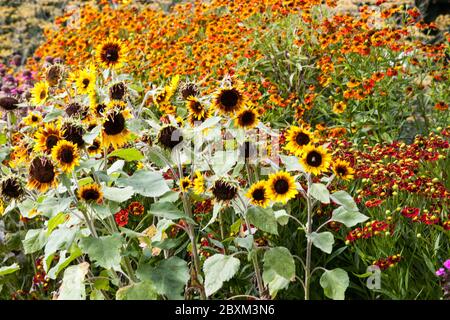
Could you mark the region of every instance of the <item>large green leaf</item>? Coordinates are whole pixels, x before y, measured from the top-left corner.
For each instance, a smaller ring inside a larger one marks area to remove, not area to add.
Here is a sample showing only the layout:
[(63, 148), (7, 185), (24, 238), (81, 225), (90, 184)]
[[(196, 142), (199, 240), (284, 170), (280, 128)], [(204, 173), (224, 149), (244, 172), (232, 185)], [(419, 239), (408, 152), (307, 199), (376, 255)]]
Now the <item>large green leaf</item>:
[(316, 199), (325, 204), (329, 204), (330, 202), (330, 194), (327, 188), (324, 184), (318, 183), (313, 183), (310, 188), (309, 193)]
[(238, 153), (234, 151), (217, 151), (214, 155), (211, 160), (212, 162), (212, 167), (217, 176), (222, 176), (227, 174), (233, 167), (236, 163), (238, 159)]
[(345, 191), (341, 190), (341, 191), (334, 192), (330, 197), (336, 203), (346, 208), (347, 210), (352, 211), (358, 211), (358, 208), (352, 196)]
[(132, 176), (128, 177), (119, 178), (116, 182), (117, 185), (122, 186), (128, 186), (133, 188), (135, 192), (140, 194), (146, 197), (159, 197), (163, 195), (170, 190), (166, 182), (162, 176), (161, 173), (142, 170), (137, 170)]
[(11, 274), (19, 270), (20, 268), (20, 266), (16, 263), (13, 264), (9, 266), (1, 267), (0, 270), (0, 276), (2, 276), (6, 275)]
[(289, 284), (289, 282), (293, 280), (295, 276), (295, 263), (293, 258), (291, 254), (287, 248), (283, 247), (270, 248), (265, 254), (264, 257), (263, 280), (265, 284), (269, 286), (269, 291), (272, 296), (275, 296), (279, 290), (285, 289)]
[(81, 239), (79, 244), (82, 251), (88, 254), (90, 259), (94, 261), (97, 265), (107, 269), (114, 268), (112, 269), (116, 270), (120, 269), (121, 256), (120, 251), (123, 241), (119, 234), (114, 234), (110, 236), (106, 236), (98, 238), (88, 237)]
[(215, 254), (207, 259), (204, 264), (203, 268), (205, 275), (205, 291), (207, 296), (211, 295), (218, 291), (223, 285), (224, 282), (229, 280), (235, 275), (239, 268), (240, 263), (239, 259), (233, 257), (220, 254)]
[(64, 249), (68, 248), (73, 241), (75, 237), (77, 230), (73, 228), (68, 228), (64, 227), (56, 230), (52, 232), (48, 238), (44, 251), (45, 255), (45, 259), (46, 259), (53, 254), (62, 247), (67, 246)]
[(68, 267), (65, 271), (61, 287), (59, 293), (58, 300), (85, 300), (86, 296), (84, 280), (87, 273), (89, 269), (89, 263), (85, 262), (78, 265)]
[(142, 281), (144, 282), (135, 283), (131, 285), (124, 287), (120, 288), (116, 293), (116, 299), (119, 300), (156, 300), (158, 296), (155, 288), (151, 282), (147, 281)]
[(67, 252), (66, 250), (63, 250), (59, 252), (59, 259), (58, 263), (47, 272), (47, 276), (48, 275), (50, 279), (56, 279), (56, 278), (60, 272), (66, 268), (71, 262), (82, 255), (82, 252), (80, 248), (75, 244), (73, 244), (69, 250), (69, 256), (66, 256)]
[(107, 156), (110, 157), (118, 157), (125, 160), (126, 161), (138, 161), (143, 160), (144, 156), (140, 151), (135, 148), (129, 148), (127, 149), (119, 149), (114, 151)]
[(94, 127), (91, 131), (83, 135), (83, 140), (88, 144), (92, 144), (93, 142), (98, 136), (101, 131), (102, 126), (101, 125), (97, 125), (99, 126)]
[(27, 233), (24, 240), (23, 241), (24, 253), (27, 254), (33, 253), (43, 248), (46, 243), (47, 239), (46, 231), (42, 229), (32, 229), (27, 231)]
[(293, 156), (280, 155), (280, 157), (282, 161), (285, 165), (286, 171), (290, 172), (293, 171), (303, 171), (303, 169), (297, 157)]
[(324, 290), (325, 295), (329, 298), (336, 300), (345, 300), (345, 292), (349, 284), (349, 278), (346, 271), (342, 270), (344, 269), (336, 268), (338, 269), (328, 270), (323, 273), (320, 279), (320, 284)]
[(334, 243), (334, 237), (332, 233), (330, 232), (326, 232), (318, 233), (314, 232), (312, 233), (311, 233), (310, 237), (314, 246), (320, 249), (324, 252), (329, 254), (332, 252), (332, 248)]
[(183, 299), (182, 293), (186, 284), (190, 277), (187, 262), (177, 257), (173, 257), (162, 261), (155, 268), (147, 264), (139, 267), (136, 274), (141, 281), (151, 281), (158, 294), (167, 296), (170, 300)]
[(182, 219), (188, 220), (192, 223), (195, 223), (191, 218), (184, 214), (184, 212), (178, 209), (173, 203), (167, 202), (158, 202), (151, 205), (149, 212), (153, 215), (167, 219), (171, 220), (175, 220)]
[(118, 188), (114, 187), (110, 187), (104, 186), (102, 189), (105, 198), (112, 201), (119, 202), (124, 202), (131, 198), (135, 192), (132, 187)]
[(359, 223), (363, 222), (369, 219), (368, 217), (364, 215), (357, 211), (349, 211), (344, 207), (342, 206), (332, 211), (332, 220), (337, 222), (341, 222), (342, 223), (348, 227), (352, 227)]
[(265, 209), (258, 207), (250, 207), (246, 213), (250, 224), (252, 224), (259, 229), (266, 232), (277, 235), (278, 234), (277, 225), (277, 221), (274, 214), (273, 210), (269, 208)]

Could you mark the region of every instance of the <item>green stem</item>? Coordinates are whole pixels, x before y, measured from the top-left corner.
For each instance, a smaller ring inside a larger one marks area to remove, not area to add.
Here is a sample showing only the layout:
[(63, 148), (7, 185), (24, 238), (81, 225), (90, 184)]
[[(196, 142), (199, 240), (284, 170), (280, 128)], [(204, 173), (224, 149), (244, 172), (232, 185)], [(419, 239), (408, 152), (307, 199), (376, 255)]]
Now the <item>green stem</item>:
[(310, 300), (310, 293), (311, 271), (311, 260), (312, 242), (311, 238), (312, 228), (312, 203), (310, 194), (311, 180), (310, 174), (307, 178), (308, 182), (307, 203), (307, 232), (306, 230), (307, 244), (306, 258), (305, 267), (305, 280), (304, 282), (305, 300)]

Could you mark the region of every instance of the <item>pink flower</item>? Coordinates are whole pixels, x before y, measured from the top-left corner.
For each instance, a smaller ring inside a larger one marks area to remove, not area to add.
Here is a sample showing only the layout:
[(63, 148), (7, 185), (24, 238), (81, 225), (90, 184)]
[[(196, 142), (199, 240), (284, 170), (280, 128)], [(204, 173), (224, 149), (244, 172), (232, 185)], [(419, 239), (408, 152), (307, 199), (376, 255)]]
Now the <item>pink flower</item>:
[(446, 260), (444, 263), (444, 267), (449, 270), (450, 270), (450, 259)]
[(438, 276), (442, 276), (445, 275), (445, 269), (443, 268), (441, 268), (437, 270), (435, 274)]

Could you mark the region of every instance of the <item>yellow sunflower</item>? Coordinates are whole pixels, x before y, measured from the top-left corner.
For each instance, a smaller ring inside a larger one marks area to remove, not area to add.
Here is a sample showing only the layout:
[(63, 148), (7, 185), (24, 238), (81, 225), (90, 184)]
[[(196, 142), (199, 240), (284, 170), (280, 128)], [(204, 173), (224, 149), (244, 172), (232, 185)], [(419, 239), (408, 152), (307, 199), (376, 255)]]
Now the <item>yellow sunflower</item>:
[(287, 143), (285, 149), (297, 156), (300, 156), (304, 147), (314, 142), (314, 134), (305, 128), (296, 126), (291, 126), (287, 131), (286, 139)]
[(285, 203), (289, 200), (295, 197), (298, 193), (295, 184), (295, 180), (290, 174), (286, 172), (281, 171), (276, 173), (269, 175), (267, 183), (267, 189), (268, 195), (271, 200), (280, 202)]
[(120, 40), (110, 38), (110, 39), (106, 40), (96, 47), (96, 58), (98, 63), (105, 69), (109, 68), (113, 69), (117, 69), (122, 67), (126, 61), (126, 56), (128, 52), (127, 46)]
[(72, 81), (74, 81), (76, 86), (78, 94), (90, 94), (95, 90), (96, 76), (95, 72), (93, 68), (89, 68), (87, 69), (81, 70), (77, 72), (72, 75)]
[(349, 162), (344, 160), (337, 159), (333, 164), (332, 167), (333, 167), (333, 171), (337, 177), (338, 177), (343, 180), (352, 180), (354, 177), (355, 170), (351, 167)]
[(269, 205), (270, 201), (267, 185), (267, 181), (259, 181), (251, 186), (249, 190), (246, 195), (250, 200), (251, 204), (265, 208)]
[(71, 142), (64, 140), (60, 140), (52, 150), (52, 157), (55, 162), (60, 166), (62, 171), (66, 173), (69, 173), (73, 171), (75, 167), (79, 164), (80, 157), (77, 145)]
[(78, 198), (86, 202), (95, 202), (99, 204), (102, 203), (103, 198), (103, 194), (101, 190), (101, 187), (97, 184), (90, 184), (82, 186), (81, 186), (78, 191)]
[(24, 124), (33, 128), (35, 128), (40, 125), (43, 119), (41, 115), (42, 114), (40, 114), (36, 112), (29, 112), (27, 116), (28, 117), (23, 118), (23, 122)]
[(31, 102), (36, 105), (42, 105), (47, 99), (49, 95), (49, 84), (45, 81), (40, 81), (39, 83), (38, 81), (30, 91), (32, 98)]
[(126, 144), (130, 137), (131, 133), (127, 128), (126, 120), (131, 118), (132, 116), (128, 108), (123, 110), (111, 110), (105, 115), (105, 119), (103, 123), (102, 136), (102, 140), (104, 147), (108, 147), (112, 145), (114, 149), (119, 148)]
[(92, 143), (92, 144), (87, 147), (87, 151), (90, 156), (94, 156), (98, 155), (102, 153), (102, 144), (100, 139), (98, 138), (96, 138)]
[(196, 171), (195, 173), (195, 177), (193, 180), (193, 190), (195, 194), (200, 195), (204, 193), (206, 189), (205, 186), (205, 180), (203, 176), (200, 171)]
[(313, 145), (309, 145), (305, 147), (300, 159), (300, 162), (306, 172), (318, 175), (322, 173), (327, 171), (330, 165), (331, 160), (331, 156), (323, 146), (317, 147)]
[(46, 126), (40, 128), (35, 134), (35, 141), (36, 143), (33, 149), (37, 152), (41, 151), (50, 154), (53, 148), (58, 142), (58, 141), (62, 139), (61, 124), (48, 123), (44, 125)]
[(243, 106), (245, 101), (243, 93), (236, 87), (225, 87), (227, 88), (222, 88), (214, 95), (213, 100), (213, 104), (214, 108), (222, 114), (228, 114), (230, 115), (235, 114), (241, 110)]
[(238, 112), (235, 118), (235, 122), (238, 127), (246, 129), (250, 129), (255, 127), (258, 124), (259, 120), (259, 116), (258, 112), (254, 109), (250, 107), (246, 107)]
[(48, 157), (44, 156), (36, 156), (31, 162), (29, 169), (29, 177), (27, 185), (28, 188), (38, 190), (41, 192), (46, 192), (49, 188), (57, 187), (57, 174), (56, 169), (52, 162)]
[(186, 192), (192, 187), (192, 183), (189, 177), (184, 177), (184, 178), (180, 180), (179, 185), (180, 185), (180, 189), (182, 192)]
[(204, 118), (207, 111), (205, 107), (200, 100), (196, 97), (191, 96), (187, 98), (187, 108), (189, 112), (189, 116), (199, 121)]

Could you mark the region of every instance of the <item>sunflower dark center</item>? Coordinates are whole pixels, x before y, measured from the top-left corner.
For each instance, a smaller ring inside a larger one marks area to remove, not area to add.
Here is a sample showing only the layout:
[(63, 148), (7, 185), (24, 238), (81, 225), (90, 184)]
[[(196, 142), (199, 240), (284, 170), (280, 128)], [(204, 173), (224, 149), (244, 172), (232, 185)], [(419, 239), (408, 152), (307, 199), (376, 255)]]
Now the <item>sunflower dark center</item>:
[(71, 116), (75, 115), (80, 114), (84, 111), (80, 104), (75, 102), (70, 104), (66, 107), (65, 111), (67, 115)]
[(45, 90), (42, 90), (40, 93), (40, 99), (45, 99), (45, 98), (47, 94)]
[(98, 104), (96, 107), (96, 111), (98, 115), (101, 115), (104, 111), (106, 107), (106, 105), (104, 104)]
[(288, 192), (289, 188), (289, 184), (286, 180), (282, 179), (280, 179), (275, 182), (274, 187), (275, 191), (279, 194), (284, 194)]
[(99, 149), (100, 147), (100, 143), (98, 141), (94, 141), (88, 148), (89, 151), (95, 151)]
[(52, 163), (51, 162), (41, 158), (35, 158), (32, 162), (31, 166), (30, 167), (30, 173), (31, 177), (38, 181), (40, 183), (49, 183), (53, 181), (55, 177), (54, 167)]
[(240, 121), (241, 125), (246, 126), (252, 125), (253, 124), (255, 120), (255, 116), (254, 112), (248, 110), (242, 113), (240, 117)]
[(125, 85), (122, 83), (116, 83), (118, 84), (114, 84), (110, 89), (110, 97), (114, 100), (120, 100), (124, 97), (126, 90)]
[(310, 141), (310, 139), (309, 135), (308, 135), (303, 132), (299, 132), (296, 136), (295, 139), (297, 144), (301, 146), (307, 145)]
[(74, 154), (72, 148), (68, 147), (66, 147), (61, 150), (60, 151), (58, 157), (61, 162), (68, 164), (72, 163), (72, 162), (74, 159)]
[(38, 121), (38, 117), (33, 115), (31, 118), (32, 122), (37, 122)]
[(58, 137), (55, 135), (51, 135), (47, 137), (46, 142), (46, 146), (47, 150), (51, 150), (57, 143), (59, 141), (59, 137)]
[(100, 195), (100, 193), (95, 189), (87, 189), (83, 191), (81, 195), (82, 199), (83, 199), (86, 201), (95, 201), (99, 199)]
[(313, 167), (319, 167), (322, 163), (322, 155), (316, 151), (313, 151), (309, 152), (306, 158), (306, 160), (307, 164)]
[(86, 78), (84, 80), (83, 78), (82, 85), (83, 83), (83, 88), (85, 89), (89, 86), (90, 82), (90, 80)]
[(105, 62), (110, 63), (114, 63), (118, 61), (119, 57), (119, 52), (120, 48), (115, 44), (108, 44), (103, 48), (102, 55), (102, 60)]
[(261, 201), (265, 200), (265, 190), (262, 188), (258, 188), (260, 189), (255, 189), (252, 194), (253, 199), (257, 201)]
[(18, 107), (18, 103), (19, 103), (17, 99), (10, 97), (4, 97), (0, 98), (0, 107), (5, 110), (7, 111), (11, 111), (17, 109)]
[(15, 179), (11, 178), (8, 179), (3, 181), (1, 185), (2, 196), (6, 196), (6, 197), (15, 199), (20, 197), (23, 193), (23, 191), (19, 183)]
[(186, 99), (191, 96), (196, 96), (199, 94), (198, 89), (196, 85), (192, 83), (187, 83), (181, 91), (182, 96), (185, 100)]
[(338, 166), (336, 169), (336, 173), (337, 172), (339, 176), (345, 176), (347, 173), (347, 168), (342, 166)]
[(84, 131), (82, 127), (75, 126), (70, 124), (66, 124), (63, 128), (64, 132), (63, 137), (64, 135), (64, 139), (75, 144), (77, 144), (77, 146), (81, 148), (85, 143), (82, 137), (84, 133)]
[(216, 199), (220, 201), (228, 201), (234, 199), (237, 194), (237, 188), (228, 183), (224, 181), (218, 180), (220, 181), (216, 181), (213, 187), (212, 192)]
[(230, 89), (228, 90), (224, 90), (220, 96), (219, 99), (220, 99), (220, 103), (225, 107), (226, 111), (230, 111), (237, 105), (239, 98), (239, 94), (236, 89)]
[(103, 125), (105, 132), (108, 135), (116, 135), (121, 133), (125, 128), (125, 119), (121, 113), (120, 112), (114, 114), (108, 118), (108, 119)]
[(159, 134), (158, 141), (162, 146), (169, 149), (173, 149), (176, 146), (181, 142), (183, 141), (183, 137), (181, 134), (180, 130), (173, 126), (167, 126), (169, 127), (164, 127), (160, 132)]
[(191, 107), (194, 113), (198, 114), (202, 112), (203, 111), (203, 107), (201, 103), (197, 101), (194, 101), (191, 105)]

